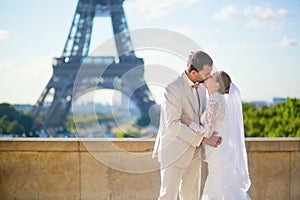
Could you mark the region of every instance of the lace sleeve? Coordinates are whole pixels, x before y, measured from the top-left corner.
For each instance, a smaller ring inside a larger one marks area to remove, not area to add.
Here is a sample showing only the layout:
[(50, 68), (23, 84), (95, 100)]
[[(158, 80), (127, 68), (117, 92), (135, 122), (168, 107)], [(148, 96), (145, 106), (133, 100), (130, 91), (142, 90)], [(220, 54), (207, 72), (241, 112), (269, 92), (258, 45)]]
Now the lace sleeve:
[(188, 126), (193, 130), (199, 135), (207, 138), (211, 137), (214, 131), (214, 126), (216, 122), (217, 115), (217, 111), (219, 107), (218, 103), (215, 101), (210, 101), (207, 106), (206, 108), (206, 112), (205, 121), (204, 125), (200, 125), (194, 122), (190, 122), (192, 123)]

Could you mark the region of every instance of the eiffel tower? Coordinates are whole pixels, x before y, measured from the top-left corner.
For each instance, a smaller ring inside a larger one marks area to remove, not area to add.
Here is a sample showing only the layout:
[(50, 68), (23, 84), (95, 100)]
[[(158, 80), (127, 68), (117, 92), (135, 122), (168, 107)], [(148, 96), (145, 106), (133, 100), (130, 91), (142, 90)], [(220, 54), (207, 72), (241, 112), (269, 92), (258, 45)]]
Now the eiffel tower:
[[(131, 40), (123, 8), (123, 4), (124, 0), (79, 0), (77, 6), (67, 40), (61, 57), (53, 59), (53, 75), (37, 101), (31, 112), (34, 122), (34, 126), (38, 129), (42, 129), (46, 130), (52, 128), (65, 127), (66, 118), (70, 110), (72, 99), (79, 96), (95, 87), (91, 82), (98, 80), (96, 87), (99, 89), (113, 89), (118, 90), (127, 95), (136, 105), (143, 114), (148, 113), (150, 108), (156, 102), (152, 99), (150, 91), (144, 79), (144, 63), (142, 58), (136, 57)], [(93, 20), (97, 17), (111, 17), (115, 44), (118, 55), (117, 61), (113, 56), (103, 56), (93, 57), (88, 55), (93, 27)], [(83, 73), (78, 77), (77, 75), (81, 68), (85, 69)], [(75, 82), (80, 86), (74, 89)], [(122, 84), (115, 84), (117, 81)]]

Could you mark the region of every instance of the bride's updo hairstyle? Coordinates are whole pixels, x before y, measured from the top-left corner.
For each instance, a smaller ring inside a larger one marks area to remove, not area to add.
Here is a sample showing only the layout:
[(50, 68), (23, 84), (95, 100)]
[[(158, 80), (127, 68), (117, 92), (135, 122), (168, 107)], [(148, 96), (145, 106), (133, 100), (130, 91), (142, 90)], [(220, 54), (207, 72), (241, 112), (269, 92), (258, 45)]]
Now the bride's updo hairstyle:
[(219, 88), (218, 92), (221, 94), (228, 94), (230, 89), (230, 83), (232, 82), (230, 77), (226, 72), (222, 71), (216, 73), (218, 73), (217, 80), (218, 84), (219, 82)]

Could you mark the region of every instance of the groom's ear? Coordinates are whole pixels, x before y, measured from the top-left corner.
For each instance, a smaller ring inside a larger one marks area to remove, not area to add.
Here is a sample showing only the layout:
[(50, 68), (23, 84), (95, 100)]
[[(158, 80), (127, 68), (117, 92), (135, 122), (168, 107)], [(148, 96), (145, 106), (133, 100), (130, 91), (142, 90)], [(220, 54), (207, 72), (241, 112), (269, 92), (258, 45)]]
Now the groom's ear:
[(191, 73), (194, 77), (197, 72), (196, 70), (191, 70), (190, 74)]

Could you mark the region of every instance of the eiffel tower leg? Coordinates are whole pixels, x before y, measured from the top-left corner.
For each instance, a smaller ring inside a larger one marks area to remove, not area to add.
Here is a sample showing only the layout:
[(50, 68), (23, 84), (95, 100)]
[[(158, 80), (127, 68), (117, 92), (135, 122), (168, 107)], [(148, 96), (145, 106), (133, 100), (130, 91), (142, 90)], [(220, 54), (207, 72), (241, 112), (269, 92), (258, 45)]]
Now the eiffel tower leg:
[[(55, 71), (53, 76), (50, 80), (33, 109), (32, 108), (31, 115), (34, 120), (34, 127), (37, 129), (46, 129), (50, 127), (64, 127), (65, 125), (66, 117), (69, 111), (71, 104), (71, 91), (72, 85), (67, 83), (73, 83), (72, 76), (62, 77), (58, 78)], [(45, 104), (45, 100), (48, 96), (52, 96), (53, 99), (49, 108)], [(68, 80), (58, 84), (58, 83), (53, 80), (57, 79), (62, 80)], [(50, 90), (54, 90), (54, 94), (52, 94), (50, 94)], [(40, 123), (39, 120), (43, 120)], [(62, 89), (61, 86), (59, 86), (62, 85)]]
[(117, 45), (117, 51), (119, 56), (121, 56), (125, 54), (128, 56), (135, 56), (133, 49), (127, 23), (126, 20), (124, 12), (123, 7), (120, 5), (118, 9), (112, 9), (111, 13), (111, 17), (113, 26), (113, 29), (115, 37), (115, 41)]
[(33, 107), (30, 114), (33, 119), (33, 126), (35, 129), (39, 129), (41, 125), (42, 121), (39, 121), (41, 116), (41, 113), (44, 112), (43, 110), (46, 97), (49, 95), (49, 92), (51, 88), (52, 77), (43, 91), (39, 98), (37, 102)]
[(68, 95), (67, 86), (66, 86), (62, 88), (56, 88), (54, 99), (44, 118), (43, 124), (43, 128), (52, 127), (60, 127), (65, 128), (66, 117), (69, 111), (71, 104), (71, 95)]
[(135, 103), (138, 107), (140, 109), (141, 113), (145, 113), (144, 114), (148, 113), (151, 106), (155, 104), (155, 102), (149, 98), (150, 91), (147, 85), (143, 85), (143, 86), (134, 91), (134, 92), (131, 97), (131, 98)]
[(142, 115), (141, 117), (145, 118), (145, 119), (150, 121), (150, 112), (149, 114), (150, 109), (155, 103), (151, 95), (151, 93), (143, 77), (144, 71), (144, 65), (139, 65), (141, 66), (137, 66), (131, 70), (123, 76), (122, 77), (122, 87), (121, 91), (125, 93), (136, 105), (139, 109)]
[(43, 106), (45, 99), (48, 94), (50, 88), (48, 88), (46, 87), (43, 91), (41, 95), (40, 96), (40, 97), (35, 105), (32, 109), (31, 114), (32, 118), (34, 118), (35, 119), (39, 114)]

